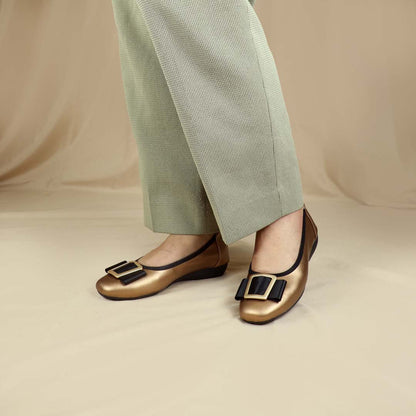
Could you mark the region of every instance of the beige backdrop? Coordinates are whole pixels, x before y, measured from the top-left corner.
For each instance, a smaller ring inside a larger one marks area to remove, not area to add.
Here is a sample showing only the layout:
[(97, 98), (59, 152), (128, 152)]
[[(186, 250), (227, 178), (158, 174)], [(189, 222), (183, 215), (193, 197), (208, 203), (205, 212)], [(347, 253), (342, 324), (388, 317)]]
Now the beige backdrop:
[[(260, 1), (256, 6), (276, 58), (291, 119), (301, 168), (305, 193), (332, 196), (346, 196), (367, 204), (407, 207), (416, 207), (416, 113), (415, 108), (416, 86), (414, 79), (416, 72), (416, 3), (411, 0), (364, 0), (359, 2), (294, 0)], [(110, 1), (98, 0), (2, 0), (0, 20), (0, 128), (0, 182), (2, 186), (53, 189), (69, 186), (122, 188), (138, 185), (137, 155), (129, 124), (122, 90), (118, 54), (117, 36)]]
[(167, 237), (144, 228), (136, 150), (123, 97), (117, 39), (110, 0), (0, 0), (0, 256), (1, 272), (0, 309), (0, 416), (214, 416), (266, 416), (280, 414), (287, 416), (414, 416), (416, 412), (416, 309), (415, 244), (416, 228), (416, 85), (416, 0), (256, 0), (256, 6), (275, 55), (293, 127), (308, 209), (318, 224), (319, 244), (310, 265), (307, 290), (295, 308), (271, 324), (262, 327), (241, 323), (234, 295), (242, 277), (246, 275), (254, 243), (254, 234), (230, 245), (230, 263), (225, 276), (207, 281), (179, 283), (156, 296), (132, 302), (111, 302), (99, 296), (94, 286), (106, 266), (141, 256)]

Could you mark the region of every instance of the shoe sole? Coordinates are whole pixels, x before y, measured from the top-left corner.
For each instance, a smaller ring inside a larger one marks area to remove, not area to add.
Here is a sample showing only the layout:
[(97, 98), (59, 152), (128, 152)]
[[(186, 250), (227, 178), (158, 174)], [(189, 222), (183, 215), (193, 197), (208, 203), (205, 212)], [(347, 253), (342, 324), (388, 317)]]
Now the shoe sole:
[(225, 272), (228, 265), (228, 261), (227, 263), (217, 267), (198, 270), (184, 275), (174, 281), (164, 288), (159, 291), (149, 294), (141, 296), (131, 298), (127, 298), (113, 297), (102, 294), (99, 291), (98, 293), (105, 298), (111, 300), (133, 300), (140, 299), (148, 297), (153, 296), (163, 291), (173, 284), (184, 281), (199, 280), (207, 279), (222, 276)]
[[(250, 321), (242, 319), (242, 321), (252, 324), (259, 325), (263, 325), (271, 322), (280, 317), (284, 315), (288, 312), (296, 305), (303, 295), (304, 293), (304, 289), (301, 294), (294, 304), (287, 310), (281, 314), (268, 320), (264, 321)], [(317, 236), (313, 244), (310, 255), (309, 256), (309, 262), (312, 257), (316, 249), (318, 242), (318, 236)]]

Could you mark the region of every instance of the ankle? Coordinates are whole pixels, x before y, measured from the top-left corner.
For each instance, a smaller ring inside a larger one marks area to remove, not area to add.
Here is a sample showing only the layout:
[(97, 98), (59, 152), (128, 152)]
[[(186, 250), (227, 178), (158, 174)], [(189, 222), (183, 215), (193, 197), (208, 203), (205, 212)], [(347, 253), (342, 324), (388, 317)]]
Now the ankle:
[(278, 244), (288, 238), (299, 235), (302, 230), (303, 210), (301, 209), (285, 215), (263, 228), (257, 231), (255, 245), (255, 249), (261, 249), (263, 245)]
[(301, 241), (303, 218), (303, 209), (299, 209), (278, 219), (260, 230), (256, 233), (256, 237), (252, 260), (252, 269), (261, 272), (271, 272), (278, 273), (284, 271), (292, 265), (297, 257)]
[(198, 246), (197, 249), (201, 245), (208, 241), (215, 233), (211, 233), (209, 234), (170, 234), (163, 243), (164, 245), (169, 246), (190, 246), (188, 247)]
[(171, 234), (158, 246), (141, 257), (142, 264), (153, 266), (160, 266), (177, 260), (193, 252), (201, 247), (213, 237), (214, 233), (208, 234)]

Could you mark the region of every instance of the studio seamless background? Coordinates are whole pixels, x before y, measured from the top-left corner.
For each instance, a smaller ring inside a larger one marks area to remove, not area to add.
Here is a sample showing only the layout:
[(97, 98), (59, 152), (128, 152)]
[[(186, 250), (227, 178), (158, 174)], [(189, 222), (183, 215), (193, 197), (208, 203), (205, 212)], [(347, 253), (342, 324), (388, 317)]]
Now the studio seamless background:
[(6, 416), (112, 416), (117, 415), (244, 416), (282, 414), (289, 416), (415, 416), (415, 319), (416, 151), (415, 83), (416, 65), (416, 0), (257, 0), (255, 8), (263, 24), (278, 67), (298, 155), (306, 203), (319, 228), (319, 246), (311, 262), (306, 293), (292, 311), (270, 325), (262, 327), (241, 323), (234, 295), (250, 261), (255, 233), (230, 245), (230, 264), (224, 277), (192, 283), (180, 283), (153, 297), (130, 302), (113, 302), (100, 297), (94, 286), (106, 266), (138, 257), (158, 245), (166, 236), (143, 227), (137, 149), (127, 114), (121, 76), (117, 35), (110, 0), (0, 0), (0, 252), (2, 288), (0, 292), (0, 414)]
[[(409, 208), (416, 206), (416, 127), (415, 106), (416, 86), (414, 75), (416, 71), (416, 3), (408, 0), (364, 0), (359, 2), (292, 0), (259, 1), (255, 7), (263, 24), (276, 60), (292, 125), (305, 194), (351, 198), (365, 204)], [(5, 188), (54, 190), (69, 187), (120, 189), (137, 187), (140, 183), (136, 146), (128, 119), (122, 87), (116, 31), (110, 1), (96, 0), (55, 1), (51, 0), (1, 0), (0, 6), (0, 185)]]

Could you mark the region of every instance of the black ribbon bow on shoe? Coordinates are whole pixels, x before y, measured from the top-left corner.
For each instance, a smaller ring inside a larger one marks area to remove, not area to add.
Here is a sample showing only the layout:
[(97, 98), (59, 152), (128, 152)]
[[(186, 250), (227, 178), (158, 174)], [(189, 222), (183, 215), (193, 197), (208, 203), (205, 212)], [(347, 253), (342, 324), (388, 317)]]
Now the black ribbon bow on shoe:
[(126, 262), (125, 260), (109, 267), (105, 268), (105, 272), (120, 280), (124, 285), (131, 283), (146, 275), (145, 269), (143, 271), (143, 266), (135, 261)]
[(277, 302), (281, 300), (286, 284), (286, 280), (278, 279), (274, 275), (268, 274), (254, 274), (242, 280), (235, 296), (236, 300), (250, 299), (267, 300), (271, 300)]

